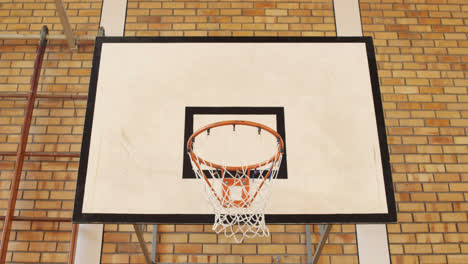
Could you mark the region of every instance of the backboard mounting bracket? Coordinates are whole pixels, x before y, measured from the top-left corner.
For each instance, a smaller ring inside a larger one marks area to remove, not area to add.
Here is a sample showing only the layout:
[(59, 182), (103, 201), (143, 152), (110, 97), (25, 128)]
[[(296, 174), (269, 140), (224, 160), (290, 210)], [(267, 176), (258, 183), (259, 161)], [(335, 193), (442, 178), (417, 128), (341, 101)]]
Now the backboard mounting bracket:
[[(321, 238), (318, 245), (312, 258), (308, 263), (313, 264), (317, 264), (321, 255), (323, 248), (325, 244), (328, 239), (329, 234), (331, 230), (332, 226), (331, 224), (319, 224), (318, 226), (320, 234), (321, 234)], [(310, 240), (310, 234), (308, 234), (308, 243)], [(308, 245), (308, 250), (310, 250), (310, 245)], [(308, 255), (309, 259), (311, 254), (308, 254), (309, 256)], [(309, 229), (310, 231), (310, 225), (308, 225)]]
[(146, 225), (134, 224), (133, 225), (134, 229), (137, 236), (138, 241), (140, 246), (142, 250), (147, 264), (151, 264), (156, 263), (152, 261), (151, 256), (146, 246), (144, 239), (143, 232), (143, 227)]

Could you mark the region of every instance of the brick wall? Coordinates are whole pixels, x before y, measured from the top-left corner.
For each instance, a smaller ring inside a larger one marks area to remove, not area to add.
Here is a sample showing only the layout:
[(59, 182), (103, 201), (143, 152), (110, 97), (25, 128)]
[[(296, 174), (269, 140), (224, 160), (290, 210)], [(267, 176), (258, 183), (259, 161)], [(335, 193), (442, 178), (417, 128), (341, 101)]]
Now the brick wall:
[(332, 0), (279, 1), (193, 1), (147, 1), (129, 0), (125, 36), (142, 36), (146, 35), (155, 36), (336, 36)]
[[(158, 234), (157, 255), (158, 261), (168, 263), (185, 263), (189, 262), (194, 263), (307, 263), (306, 233), (304, 225), (269, 225), (271, 237), (246, 239), (241, 243), (236, 243), (232, 238), (227, 238), (222, 234), (218, 235), (211, 230), (211, 225), (158, 225)], [(143, 257), (140, 250), (135, 233), (131, 225), (105, 225), (102, 263), (144, 263)], [(320, 263), (358, 263), (354, 225), (335, 225), (330, 234), (329, 241), (323, 250), (323, 255)], [(314, 250), (320, 239), (320, 234), (316, 226), (311, 231), (312, 250)], [(145, 236), (149, 249), (152, 236), (152, 230), (153, 226), (149, 225), (146, 230)]]
[(468, 2), (449, 0), (402, 1), (394, 0), (385, 1), (361, 0), (361, 11), (364, 34), (373, 37), (375, 42), (385, 113), (398, 211), (398, 224), (388, 225), (390, 248), (393, 263), (468, 263), (468, 225), (467, 221), (468, 199), (468, 103), (467, 87), (468, 83)]
[[(1, 2), (0, 7), (0, 32), (4, 33), (7, 32), (11, 33), (28, 34), (38, 33), (43, 25), (47, 25), (51, 34), (60, 34), (62, 29), (61, 23), (56, 11), (55, 0), (27, 1), (29, 0), (6, 0)], [(85, 1), (75, 0), (64, 0), (64, 6), (67, 11), (72, 28), (79, 35), (96, 35), (98, 29), (95, 25), (99, 24), (102, 4), (102, 0), (89, 0)]]
[[(78, 158), (28, 157), (25, 162), (18, 195), (15, 215), (34, 217), (71, 217), (72, 213), (78, 163)], [(82, 100), (61, 100), (37, 99), (28, 142), (27, 151), (64, 152), (79, 152), (80, 148), (86, 102)], [(7, 259), (7, 263), (67, 263), (71, 230), (71, 222), (52, 223), (25, 221), (15, 221), (12, 228)], [(49, 41), (44, 60), (39, 87), (39, 93), (70, 94), (87, 94), (91, 64), (93, 45), (82, 45), (77, 53), (71, 53), (63, 41)], [(60, 34), (62, 27), (55, 11), (55, 1), (6, 1), (0, 3), (0, 33), (38, 34), (43, 24), (48, 25), (51, 34)], [(12, 92), (26, 93), (30, 88), (30, 82), (36, 53), (37, 41), (13, 40), (0, 41), (0, 92)], [(26, 99), (7, 99), (1, 98), (0, 103), (0, 151), (17, 151), (25, 111)], [(102, 1), (88, 1), (84, 3), (78, 0), (64, 2), (74, 30), (80, 35), (95, 35), (98, 28)], [(10, 156), (0, 156), (0, 214), (5, 216), (15, 157)]]
[[(79, 158), (28, 157), (25, 162), (18, 195), (16, 215), (35, 217), (71, 217)], [(80, 148), (86, 102), (82, 100), (62, 100), (38, 99), (36, 103), (28, 143), (27, 151), (62, 152), (79, 152)], [(57, 262), (66, 263), (68, 257), (71, 223), (54, 223), (15, 221), (10, 238), (9, 255), (7, 259), (15, 263), (31, 262), (36, 263)], [(72, 94), (86, 94), (88, 85), (93, 46), (82, 46), (79, 53), (70, 53), (64, 44), (52, 44), (47, 48), (39, 89), (39, 93)], [(1, 46), (0, 92), (24, 92), (28, 90), (35, 54), (36, 45), (28, 45), (23, 41), (10, 42)], [(17, 151), (20, 133), (24, 118), (26, 99), (0, 99), (0, 151)], [(5, 215), (8, 201), (9, 190), (14, 167), (15, 156), (2, 156), (0, 160), (0, 214)]]
[[(390, 248), (393, 264), (408, 263), (468, 263), (468, 121), (468, 66), (468, 4), (462, 0), (361, 0), (360, 4), (364, 34), (374, 37), (389, 141), (398, 212), (398, 223), (388, 225)], [(332, 0), (276, 1), (143, 1), (129, 0), (125, 32), (126, 36), (289, 36), (336, 36)], [(158, 260), (167, 262), (236, 263), (306, 263), (305, 226), (295, 225), (273, 225), (271, 238), (249, 239), (240, 245), (212, 232), (210, 225), (158, 225)], [(17, 214), (25, 216), (71, 216), (78, 158), (27, 158), (20, 188)], [(79, 151), (86, 104), (83, 100), (40, 100), (36, 103), (28, 151)], [(8, 261), (14, 263), (67, 263), (71, 224), (18, 221), (13, 224)], [(79, 52), (71, 53), (63, 42), (52, 41), (47, 50), (40, 82), (40, 92), (67, 94), (87, 94), (93, 45), (81, 45)], [(52, 0), (36, 2), (7, 0), (0, 4), (0, 32), (37, 34), (42, 24), (47, 24), (54, 35), (62, 29)], [(23, 92), (28, 91), (37, 41), (0, 41), (0, 92)], [(144, 263), (143, 258), (131, 225), (105, 224), (102, 263)], [(355, 225), (335, 225), (320, 263), (358, 263)], [(25, 100), (0, 99), (0, 151), (16, 151), (24, 112)], [(64, 2), (73, 27), (80, 34), (96, 35), (102, 2), (73, 0)], [(0, 210), (5, 213), (14, 163), (14, 157), (0, 157)], [(320, 236), (315, 226), (311, 236), (314, 250)], [(150, 242), (152, 226), (146, 226), (145, 240)]]

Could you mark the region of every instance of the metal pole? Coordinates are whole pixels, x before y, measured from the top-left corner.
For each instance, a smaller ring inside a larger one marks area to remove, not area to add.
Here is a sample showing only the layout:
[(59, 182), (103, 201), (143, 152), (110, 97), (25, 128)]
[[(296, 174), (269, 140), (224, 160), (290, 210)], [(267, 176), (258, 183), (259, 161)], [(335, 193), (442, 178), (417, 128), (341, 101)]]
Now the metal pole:
[(151, 258), (154, 263), (156, 263), (157, 244), (157, 229), (158, 225), (156, 224), (153, 225), (152, 240), (152, 247)]
[(85, 100), (89, 97), (86, 95), (55, 95), (40, 94), (36, 97), (38, 98), (41, 99), (76, 99)]
[(152, 264), (151, 257), (149, 252), (145, 244), (145, 243), (141, 227), (137, 224), (133, 224), (135, 232), (137, 236), (140, 246), (142, 250), (147, 264)]
[[(31, 217), (17, 216), (13, 216), (12, 219), (18, 221), (23, 221), (42, 222), (72, 222), (72, 218), (68, 218), (52, 217)], [(3, 220), (7, 217), (3, 216), (0, 216), (0, 220)]]
[(69, 251), (69, 255), (68, 264), (74, 264), (75, 259), (76, 245), (78, 234), (79, 226), (80, 225), (76, 223), (72, 225), (72, 231), (70, 245)]
[(312, 259), (312, 253), (311, 236), (311, 225), (309, 224), (307, 225), (306, 226), (306, 237), (307, 255), (307, 263), (311, 263)]
[(56, 9), (60, 19), (63, 29), (64, 34), (66, 38), (68, 45), (71, 50), (75, 50), (77, 49), (76, 40), (69, 21), (68, 16), (64, 7), (62, 0), (56, 0)]
[[(63, 100), (70, 99), (85, 100), (89, 97), (86, 95), (74, 95), (46, 94), (36, 94), (36, 98), (39, 99), (65, 99)], [(30, 94), (12, 93), (0, 93), (0, 98), (16, 98), (27, 99), (29, 95)]]
[(331, 224), (327, 224), (325, 225), (319, 225), (319, 230), (321, 234), (321, 238), (319, 244), (318, 244), (316, 249), (312, 260), (312, 264), (317, 264), (324, 246), (328, 238), (329, 234), (331, 230), (332, 225)]
[(8, 203), (6, 216), (4, 222), (0, 250), (0, 263), (5, 263), (7, 254), (12, 222), (14, 214), (21, 175), (24, 162), (25, 153), (32, 117), (34, 106), (42, 64), (47, 44), (47, 38), (48, 30), (46, 26), (43, 26), (41, 32), (41, 38), (39, 47), (37, 52), (33, 76), (31, 82), (31, 87), (28, 99), (25, 116), (20, 139), (19, 147), (16, 158), (15, 166)]
[[(27, 152), (23, 155), (27, 156), (38, 157), (65, 157), (78, 158), (80, 157), (80, 153), (72, 152), (68, 153), (58, 152)], [(16, 153), (12, 152), (0, 152), (0, 156), (16, 156)]]
[[(18, 34), (0, 33), (0, 40), (40, 40), (40, 35), (38, 34)], [(78, 43), (88, 41), (95, 41), (96, 37), (97, 36), (87, 35), (82, 35), (84, 36), (79, 36), (75, 37), (75, 38)], [(48, 35), (47, 38), (49, 40), (67, 40), (66, 36), (62, 34), (58, 34), (56, 35)]]

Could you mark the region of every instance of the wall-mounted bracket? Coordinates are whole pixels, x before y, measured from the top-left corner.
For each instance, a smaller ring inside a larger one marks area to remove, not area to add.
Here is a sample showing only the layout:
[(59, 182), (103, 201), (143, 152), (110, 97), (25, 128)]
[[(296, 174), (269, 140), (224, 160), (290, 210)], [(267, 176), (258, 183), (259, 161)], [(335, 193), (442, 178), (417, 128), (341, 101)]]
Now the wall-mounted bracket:
[(319, 259), (321, 255), (321, 253), (325, 244), (328, 239), (329, 234), (331, 230), (332, 226), (331, 224), (319, 224), (318, 226), (321, 237), (319, 244), (318, 244), (311, 262), (313, 264), (317, 264)]
[(133, 224), (135, 232), (137, 236), (138, 241), (142, 250), (147, 264), (152, 264), (154, 263), (151, 258), (151, 256), (146, 246), (143, 235), (143, 229), (144, 225), (134, 224)]
[(74, 34), (69, 21), (68, 16), (64, 7), (62, 0), (56, 0), (56, 9), (62, 25), (64, 34), (66, 36), (66, 40), (69, 47), (72, 51), (76, 51), (78, 47), (77, 46), (77, 40)]
[(306, 225), (306, 231), (307, 251), (307, 259), (308, 259), (307, 263), (310, 264), (317, 264), (324, 246), (328, 238), (328, 236), (331, 230), (332, 225), (330, 224), (319, 224), (318, 226), (321, 237), (319, 244), (318, 244), (314, 254), (312, 257), (311, 236), (311, 225)]
[(105, 28), (102, 26), (101, 25), (98, 29), (97, 37), (98, 36), (100, 37), (105, 36)]

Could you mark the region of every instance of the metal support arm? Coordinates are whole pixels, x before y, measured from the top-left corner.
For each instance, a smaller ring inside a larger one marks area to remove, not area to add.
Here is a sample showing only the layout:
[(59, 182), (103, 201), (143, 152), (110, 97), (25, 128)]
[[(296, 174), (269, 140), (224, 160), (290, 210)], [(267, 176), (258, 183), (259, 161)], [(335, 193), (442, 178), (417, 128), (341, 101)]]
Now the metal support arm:
[(330, 224), (324, 224), (322, 225), (318, 225), (320, 234), (321, 234), (321, 238), (319, 244), (318, 244), (311, 262), (309, 263), (316, 264), (317, 264), (322, 252), (324, 246), (327, 240), (332, 227), (332, 225)]
[(149, 252), (146, 246), (144, 239), (143, 232), (141, 226), (142, 225), (134, 224), (133, 225), (134, 229), (138, 239), (138, 241), (142, 250), (147, 264), (152, 264), (155, 262), (152, 262), (150, 253)]
[(153, 225), (152, 242), (152, 249), (151, 258), (154, 263), (156, 263), (157, 245), (157, 231), (158, 225), (156, 224)]
[(69, 48), (73, 51), (77, 49), (77, 41), (72, 29), (65, 9), (62, 0), (56, 0), (56, 9), (60, 19), (63, 29), (64, 34), (66, 38)]

